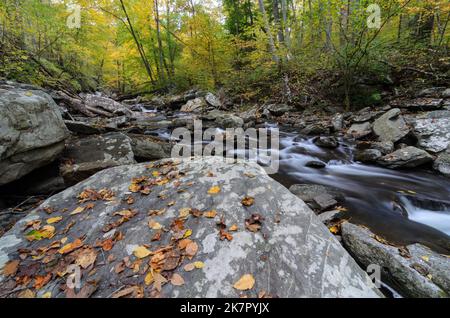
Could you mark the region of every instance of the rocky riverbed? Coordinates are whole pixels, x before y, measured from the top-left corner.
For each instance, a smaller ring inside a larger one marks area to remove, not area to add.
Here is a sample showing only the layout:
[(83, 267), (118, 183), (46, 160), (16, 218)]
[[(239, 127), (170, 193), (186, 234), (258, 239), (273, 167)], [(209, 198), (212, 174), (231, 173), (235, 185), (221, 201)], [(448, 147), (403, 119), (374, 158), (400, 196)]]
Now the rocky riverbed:
[[(387, 105), (351, 113), (333, 109), (298, 110), (286, 104), (263, 104), (244, 110), (211, 93), (194, 90), (178, 95), (164, 96), (147, 100), (140, 98), (119, 102), (99, 93), (75, 96), (11, 82), (1, 82), (0, 87), (0, 194), (2, 237), (0, 241), (0, 262), (4, 269), (0, 281), (0, 294), (4, 297), (18, 296), (87, 297), (193, 297), (197, 296), (348, 297), (378, 297), (383, 295), (369, 283), (365, 271), (371, 263), (380, 266), (385, 294), (415, 297), (447, 297), (450, 292), (450, 180), (450, 92), (446, 88), (425, 90), (413, 98), (393, 100)], [(225, 163), (219, 158), (154, 161), (170, 157), (177, 140), (171, 137), (172, 130), (183, 127), (193, 131), (194, 119), (202, 119), (203, 128), (280, 128), (279, 172), (270, 178), (256, 163), (243, 162)], [(66, 285), (67, 267), (74, 264), (82, 266), (82, 286), (74, 289)], [(232, 286), (242, 277), (254, 279), (251, 289), (245, 292)]]

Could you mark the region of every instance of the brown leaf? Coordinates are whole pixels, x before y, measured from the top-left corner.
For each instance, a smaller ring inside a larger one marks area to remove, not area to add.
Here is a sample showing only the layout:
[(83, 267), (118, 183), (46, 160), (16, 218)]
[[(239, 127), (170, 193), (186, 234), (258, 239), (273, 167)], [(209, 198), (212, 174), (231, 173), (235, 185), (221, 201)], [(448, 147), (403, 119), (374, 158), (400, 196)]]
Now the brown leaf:
[(31, 291), (33, 290), (27, 289), (22, 291), (18, 294), (18, 296), (16, 297), (21, 298), (35, 298), (36, 296), (35, 292)]
[(197, 254), (198, 250), (198, 244), (196, 242), (192, 242), (187, 245), (185, 250), (187, 255), (191, 258)]
[(217, 214), (218, 213), (214, 210), (210, 210), (212, 211), (205, 212), (204, 215), (207, 218), (215, 218)]
[(252, 197), (247, 196), (243, 198), (241, 202), (244, 206), (249, 207), (253, 205), (254, 203), (254, 198)]
[(20, 261), (19, 260), (15, 260), (7, 262), (3, 268), (2, 273), (5, 276), (14, 276), (16, 273), (17, 272)]
[(37, 276), (35, 277), (35, 281), (33, 287), (38, 290), (45, 286), (50, 280), (52, 278), (52, 274), (50, 273), (46, 274), (48, 275), (42, 276)]
[(82, 240), (78, 239), (75, 240), (75, 241), (64, 246), (58, 251), (61, 254), (67, 254), (83, 246), (83, 244)]
[(172, 285), (177, 286), (181, 286), (185, 284), (185, 282), (181, 275), (180, 275), (176, 273), (174, 274), (173, 274), (170, 281)]
[(219, 233), (220, 239), (221, 241), (222, 239), (222, 241), (226, 239), (226, 240), (231, 241), (233, 240), (233, 236), (230, 233), (223, 229), (220, 229)]
[(78, 256), (75, 263), (80, 266), (84, 269), (88, 268), (90, 266), (95, 263), (97, 257), (97, 253), (94, 249), (90, 248), (86, 248), (88, 249), (84, 249)]

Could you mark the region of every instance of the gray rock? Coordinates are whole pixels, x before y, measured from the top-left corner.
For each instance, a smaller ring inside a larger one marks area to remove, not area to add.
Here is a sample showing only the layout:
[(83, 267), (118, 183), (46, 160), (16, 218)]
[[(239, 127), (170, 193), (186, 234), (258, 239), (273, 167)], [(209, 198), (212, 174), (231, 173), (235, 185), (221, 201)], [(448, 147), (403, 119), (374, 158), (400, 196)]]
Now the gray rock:
[(85, 137), (87, 138), (76, 139), (69, 142), (63, 154), (66, 161), (60, 168), (61, 173), (67, 185), (72, 185), (89, 177), (101, 170), (116, 166), (135, 163), (134, 154), (132, 150), (131, 139), (122, 133), (108, 133), (103, 135)]
[(183, 112), (194, 112), (196, 113), (201, 112), (206, 109), (207, 105), (205, 99), (200, 97), (201, 98), (196, 98), (192, 100), (189, 100), (185, 105), (181, 107), (180, 111)]
[(295, 184), (289, 188), (289, 191), (307, 203), (314, 203), (314, 198), (322, 194), (327, 194), (331, 196), (335, 200), (342, 203), (345, 199), (341, 191), (338, 189), (328, 186), (312, 184)]
[[(169, 183), (153, 186), (149, 195), (133, 194), (134, 204), (130, 206), (124, 201), (130, 194), (128, 190), (133, 178), (152, 175), (155, 168), (151, 169), (146, 164), (117, 167), (106, 170), (48, 199), (37, 209), (19, 222), (0, 239), (0, 269), (9, 261), (19, 259), (18, 249), (35, 249), (67, 237), (67, 244), (81, 237), (86, 247), (111, 238), (116, 240), (111, 250), (98, 252), (94, 273), (91, 268), (81, 269), (81, 287), (87, 286), (87, 282), (96, 282), (96, 290), (91, 297), (110, 297), (116, 292), (131, 286), (142, 286), (144, 297), (158, 296), (153, 285), (146, 286), (143, 281), (149, 268), (143, 265), (159, 266), (153, 254), (143, 259), (139, 270), (135, 273), (129, 268), (118, 274), (114, 270), (127, 256), (131, 265), (137, 260), (133, 253), (138, 246), (149, 245), (148, 249), (154, 252), (169, 245), (173, 247), (162, 252), (165, 260), (159, 263), (163, 268), (161, 274), (169, 280), (173, 272), (181, 275), (186, 283), (182, 286), (175, 286), (169, 283), (162, 285), (160, 296), (174, 298), (239, 297), (242, 292), (232, 287), (244, 274), (251, 274), (255, 279), (255, 286), (244, 294), (255, 298), (262, 289), (269, 295), (283, 297), (377, 297), (381, 296), (368, 277), (306, 205), (267, 175), (262, 168), (253, 163), (239, 161), (227, 165), (222, 158), (210, 157), (184, 160), (179, 164), (168, 161), (159, 170), (162, 178), (169, 178)], [(55, 217), (65, 208), (72, 211), (80, 205), (77, 196), (87, 188), (97, 190), (107, 188), (114, 192), (115, 200), (107, 201), (97, 200), (93, 208), (77, 215), (62, 214), (64, 220), (54, 224), (56, 235), (50, 240), (46, 239), (32, 243), (26, 240), (23, 229), (30, 220), (41, 220), (43, 225), (50, 216), (41, 208), (53, 207)], [(6, 277), (0, 274), (0, 290), (11, 291), (15, 288), (15, 278), (20, 277), (23, 270), (33, 265), (48, 271), (57, 270), (58, 263), (63, 269), (77, 259), (76, 251), (65, 255), (54, 253), (54, 262), (43, 264), (41, 259), (28, 258), (20, 262), (18, 273), (12, 277)], [(214, 219), (185, 215), (184, 229), (177, 229), (175, 222), (183, 208), (194, 208), (204, 211), (217, 210), (219, 215)], [(191, 230), (190, 240), (196, 243), (199, 249), (190, 261), (173, 241), (182, 238), (187, 229)], [(52, 298), (65, 297), (60, 287), (65, 284), (65, 279), (54, 275), (46, 285), (39, 291), (39, 295), (52, 290)], [(232, 233), (233, 241), (221, 240), (216, 223), (222, 215), (227, 226), (238, 224), (239, 230)], [(252, 213), (260, 213), (264, 218), (261, 230), (256, 233), (246, 230), (243, 224)], [(133, 208), (137, 214), (107, 233), (108, 225), (122, 218), (114, 213)], [(168, 231), (163, 231), (159, 241), (151, 241), (157, 232), (149, 227), (149, 220), (157, 222)], [(203, 268), (188, 272), (183, 270), (184, 265), (197, 261), (204, 262)], [(255, 205), (245, 208), (241, 203), (242, 198), (247, 195), (255, 198)], [(208, 194), (208, 189), (219, 184), (222, 191), (215, 195)], [(166, 209), (160, 215), (148, 216), (149, 210)], [(73, 227), (66, 233), (60, 233), (70, 222), (74, 222)], [(175, 200), (176, 204), (168, 207), (167, 202)], [(244, 177), (249, 173), (254, 174), (254, 178)], [(207, 176), (207, 171), (211, 171), (215, 177)], [(182, 184), (177, 187), (173, 186), (175, 182)]]
[(321, 211), (324, 211), (329, 209), (335, 207), (338, 203), (334, 198), (333, 196), (327, 193), (324, 193), (314, 197), (313, 200), (314, 208), (316, 208)]
[(396, 287), (397, 290), (407, 297), (450, 297), (450, 259), (432, 251), (424, 246), (417, 244), (408, 246), (407, 249), (410, 255), (401, 256), (398, 248), (388, 245), (383, 244), (373, 238), (374, 234), (367, 229), (355, 225), (350, 223), (345, 223), (341, 225), (343, 241), (346, 247), (356, 258), (359, 262), (365, 266), (372, 264), (379, 265), (382, 270), (382, 274), (386, 280)]
[(340, 218), (340, 214), (341, 216), (342, 212), (338, 210), (333, 210), (331, 211), (327, 211), (322, 213), (318, 215), (319, 220), (326, 225), (329, 225), (333, 223), (333, 221), (341, 219)]
[(224, 112), (217, 110), (213, 110), (208, 113), (201, 118), (211, 123), (205, 123), (207, 126), (226, 129), (227, 128), (238, 128), (243, 127), (244, 123), (243, 119), (231, 113)]
[(437, 118), (418, 118), (412, 120), (413, 130), (414, 135), (417, 137), (419, 141), (418, 145), (422, 148), (426, 150), (434, 153), (438, 153), (446, 149), (450, 143), (450, 116), (445, 117)]
[(352, 137), (358, 139), (365, 137), (371, 134), (372, 132), (372, 127), (370, 123), (371, 122), (364, 122), (366, 123), (354, 124), (347, 130), (347, 135), (348, 137)]
[(215, 108), (220, 108), (222, 105), (222, 103), (218, 97), (211, 93), (207, 93), (205, 97), (206, 102), (211, 106)]
[(142, 135), (132, 134), (127, 135), (131, 138), (132, 144), (131, 142), (133, 152), (135, 157), (141, 159), (150, 160), (148, 161), (163, 159), (171, 157), (172, 144), (155, 137)]
[(132, 111), (127, 107), (120, 103), (108, 97), (102, 96), (98, 94), (86, 94), (84, 98), (84, 102), (87, 106), (96, 108), (100, 108), (108, 112), (118, 115), (132, 115)]
[(64, 123), (57, 105), (49, 95), (41, 91), (30, 91), (18, 89), (4, 90), (0, 88), (0, 185), (6, 184), (18, 179), (36, 169), (46, 165), (54, 161), (64, 148), (64, 141), (69, 135), (68, 131)]
[(366, 150), (358, 151), (355, 156), (355, 160), (362, 162), (375, 162), (383, 156), (383, 155), (379, 150), (375, 149), (364, 149)]
[(104, 132), (104, 129), (102, 129), (91, 124), (79, 121), (65, 120), (64, 122), (69, 131), (70, 131), (77, 134), (88, 135), (100, 134), (100, 133)]
[(253, 108), (251, 109), (246, 111), (239, 114), (239, 117), (243, 119), (245, 123), (251, 122), (253, 121), (254, 123), (257, 119), (257, 112), (255, 108)]
[(446, 176), (450, 177), (450, 153), (448, 152), (444, 152), (440, 154), (434, 162), (433, 164), (433, 168), (441, 173)]
[(384, 114), (374, 122), (373, 129), (374, 133), (378, 136), (379, 140), (383, 142), (396, 142), (407, 135), (409, 133), (409, 129), (405, 121), (401, 115), (400, 109), (394, 108)]
[(371, 148), (378, 150), (384, 155), (388, 154), (393, 152), (395, 148), (394, 147), (394, 143), (390, 141), (385, 141), (387, 142), (378, 142), (372, 143)]
[(272, 115), (277, 116), (281, 116), (290, 111), (292, 111), (292, 107), (286, 104), (270, 104), (272, 105), (268, 105), (267, 108)]
[(336, 148), (339, 146), (339, 142), (337, 139), (337, 138), (331, 136), (325, 137), (326, 136), (321, 136), (320, 137), (316, 137), (313, 141), (317, 146), (325, 148), (332, 148), (330, 149)]
[(314, 124), (310, 124), (300, 131), (302, 133), (300, 134), (309, 135), (316, 135), (329, 134), (330, 131), (328, 127), (320, 123), (316, 123)]
[(392, 153), (382, 157), (377, 161), (379, 164), (387, 167), (392, 169), (403, 168), (413, 168), (433, 161), (433, 157), (425, 151), (411, 146), (407, 146)]
[(406, 102), (402, 104), (398, 105), (398, 107), (403, 108), (405, 108), (411, 111), (421, 111), (434, 110), (441, 109), (443, 106), (443, 99), (429, 98), (419, 98), (414, 100)]
[(427, 88), (420, 91), (417, 95), (417, 97), (440, 97), (445, 89), (445, 87), (430, 87), (432, 88)]
[(337, 132), (343, 129), (344, 117), (344, 115), (340, 113), (335, 115), (334, 115), (331, 120), (331, 123), (334, 131)]
[(441, 95), (442, 98), (450, 98), (450, 88), (448, 88), (444, 90)]
[(363, 123), (369, 121), (370, 121), (380, 114), (380, 112), (378, 112), (372, 111), (370, 107), (366, 107), (368, 108), (365, 108), (356, 113), (352, 118), (352, 122), (357, 123)]

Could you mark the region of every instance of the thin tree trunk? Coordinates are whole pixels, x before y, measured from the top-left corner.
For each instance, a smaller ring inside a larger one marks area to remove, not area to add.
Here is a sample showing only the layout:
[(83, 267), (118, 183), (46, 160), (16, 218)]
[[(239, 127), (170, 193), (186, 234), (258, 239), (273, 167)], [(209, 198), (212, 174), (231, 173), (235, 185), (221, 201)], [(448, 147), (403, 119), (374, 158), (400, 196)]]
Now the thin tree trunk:
[(276, 53), (276, 48), (275, 46), (273, 37), (270, 29), (270, 25), (267, 16), (263, 0), (258, 0), (259, 8), (261, 12), (263, 19), (265, 27), (265, 31), (268, 37), (269, 47), (270, 51), (272, 55), (272, 58), (274, 62), (279, 63), (279, 59)]

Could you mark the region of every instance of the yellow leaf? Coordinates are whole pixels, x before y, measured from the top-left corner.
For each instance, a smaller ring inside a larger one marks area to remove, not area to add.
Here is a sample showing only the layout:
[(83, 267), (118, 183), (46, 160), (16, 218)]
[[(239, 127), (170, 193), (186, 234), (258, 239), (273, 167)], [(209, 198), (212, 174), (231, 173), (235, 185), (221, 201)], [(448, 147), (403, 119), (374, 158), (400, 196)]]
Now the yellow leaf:
[(80, 206), (78, 207), (70, 213), (70, 215), (74, 215), (82, 213), (85, 209), (85, 208)]
[(247, 275), (244, 275), (232, 286), (236, 289), (243, 291), (252, 289), (255, 283), (255, 281), (254, 277), (250, 274), (245, 274)]
[(60, 222), (63, 218), (59, 216), (60, 217), (56, 217), (50, 218), (47, 220), (47, 224), (52, 224)]
[(133, 252), (133, 253), (137, 258), (141, 259), (146, 257), (150, 255), (151, 253), (152, 252), (145, 247), (143, 246), (138, 246)]
[(147, 286), (151, 284), (154, 280), (153, 275), (150, 271), (145, 277), (144, 281)]
[(203, 268), (205, 264), (203, 262), (199, 261), (195, 262), (194, 263), (195, 268), (199, 269)]
[(152, 174), (154, 177), (159, 177), (160, 175), (161, 174), (157, 171), (153, 171)]
[(47, 292), (43, 294), (41, 298), (51, 298), (52, 297), (52, 293), (51, 292)]
[(33, 290), (27, 289), (23, 291), (18, 294), (18, 298), (35, 298), (35, 292), (31, 291)]
[(186, 231), (183, 237), (184, 238), (190, 237), (192, 235), (192, 231), (193, 230), (190, 229), (186, 230)]
[(25, 95), (29, 97), (33, 96), (33, 93), (31, 91), (27, 91), (26, 93), (25, 91)]
[(429, 262), (429, 256), (422, 256), (422, 258), (421, 256), (422, 260), (427, 261), (425, 262)]
[(208, 194), (218, 194), (221, 190), (222, 189), (218, 186), (214, 186), (212, 187), (208, 190)]
[(338, 234), (339, 230), (337, 226), (333, 226), (329, 228), (330, 232), (334, 234)]

